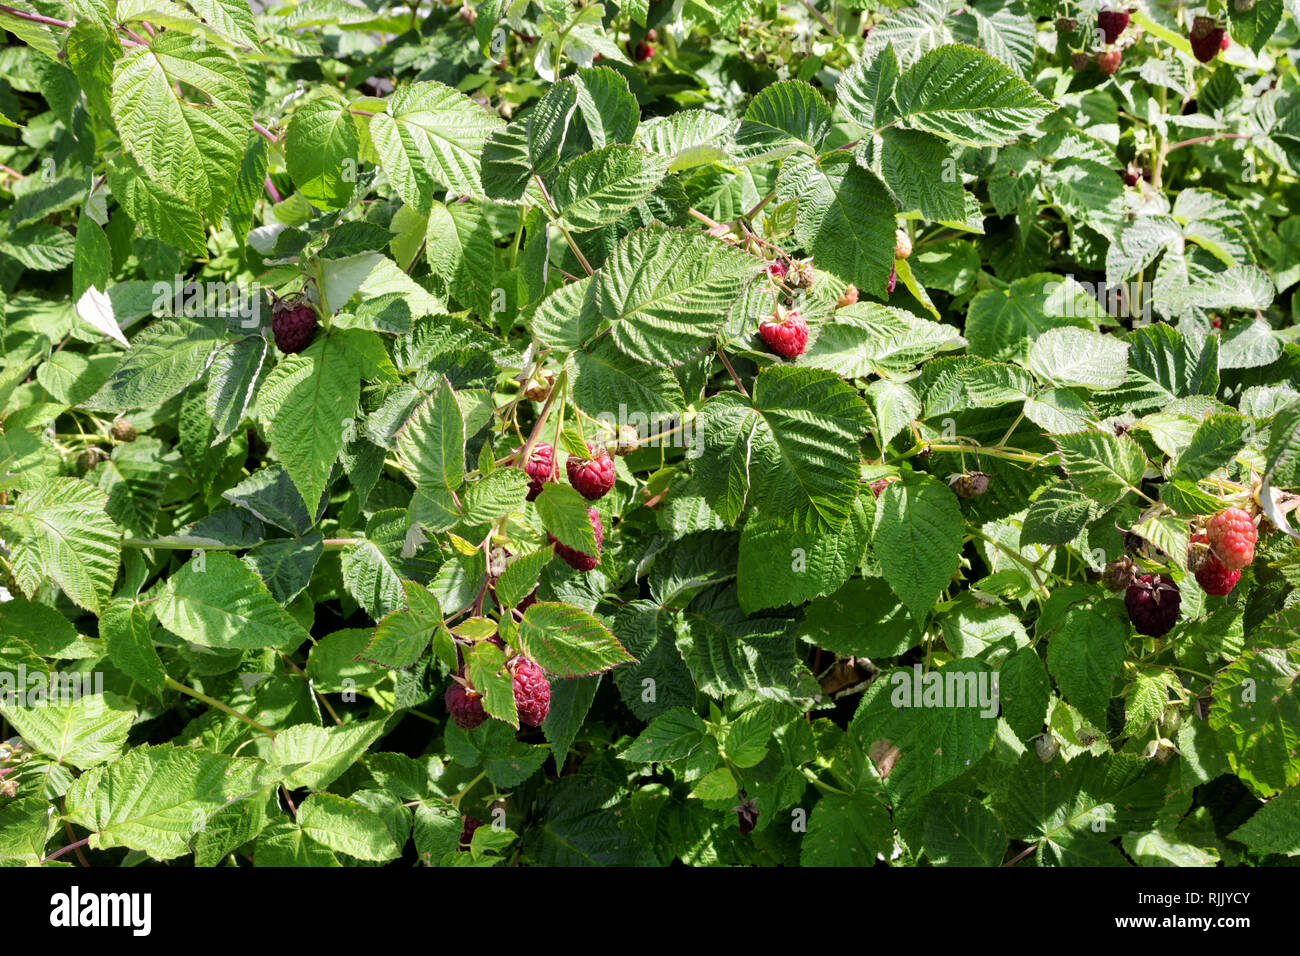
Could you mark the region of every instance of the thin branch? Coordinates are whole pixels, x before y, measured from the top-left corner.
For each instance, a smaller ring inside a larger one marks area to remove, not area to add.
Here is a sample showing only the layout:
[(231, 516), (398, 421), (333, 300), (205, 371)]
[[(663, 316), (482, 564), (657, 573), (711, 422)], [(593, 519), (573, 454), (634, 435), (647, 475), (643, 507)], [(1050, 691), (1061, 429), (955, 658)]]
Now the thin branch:
[(19, 19), (60, 28), (70, 28), (75, 24), (71, 21), (65, 21), (38, 14), (25, 12), (5, 5), (0, 4), (0, 12), (8, 14)]
[(732, 378), (740, 392), (744, 397), (749, 398), (749, 394), (721, 348), (718, 348), (717, 352), (722, 362)]
[(809, 0), (800, 0), (804, 6), (820, 23), (832, 36), (839, 36), (839, 32), (826, 18), (821, 12), (817, 10)]
[(276, 736), (276, 732), (257, 722), (220, 701), (177, 681), (169, 676), (165, 676), (165, 682), (166, 686), (192, 697), (242, 721), (257, 730), (273, 738)]
[(1247, 139), (1251, 138), (1250, 134), (1219, 133), (1189, 139), (1169, 145), (1165, 151), (1166, 153), (1171, 152), (1182, 147), (1206, 143), (1217, 140), (1226, 139), (1224, 140)]
[(279, 137), (266, 127), (254, 120), (252, 123), (253, 129), (273, 144), (279, 144)]

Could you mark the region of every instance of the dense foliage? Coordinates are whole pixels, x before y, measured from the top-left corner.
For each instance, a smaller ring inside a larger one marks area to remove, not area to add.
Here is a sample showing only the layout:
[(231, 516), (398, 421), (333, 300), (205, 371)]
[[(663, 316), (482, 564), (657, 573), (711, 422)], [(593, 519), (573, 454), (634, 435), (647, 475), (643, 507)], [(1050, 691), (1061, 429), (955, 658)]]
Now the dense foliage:
[(11, 42), (0, 53), (0, 584), (0, 859), (9, 864), (446, 865), (538, 864), (1277, 865), (1300, 854), (1300, 517), (1300, 345), (1293, 319), (1300, 271), (1300, 57), (1294, 0), (1118, 7), (1068, 0), (845, 2), (490, 0), (467, 6), (312, 0), (253, 13), (244, 0), (11, 0), (0, 12)]

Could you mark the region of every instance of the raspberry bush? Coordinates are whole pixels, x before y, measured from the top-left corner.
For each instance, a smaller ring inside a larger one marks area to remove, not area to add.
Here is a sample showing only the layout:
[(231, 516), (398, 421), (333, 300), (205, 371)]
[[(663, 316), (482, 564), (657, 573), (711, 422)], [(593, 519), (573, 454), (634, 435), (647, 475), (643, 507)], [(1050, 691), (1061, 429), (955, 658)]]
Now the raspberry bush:
[(0, 861), (17, 864), (372, 865), (1261, 865), (1300, 853), (1300, 518), (1300, 349), (1294, 319), (1300, 275), (1300, 51), (1294, 3), (804, 2), (288, 3), (255, 12), (242, 0), (147, 4), (14, 0), (0, 8), (0, 202), (0, 741)]

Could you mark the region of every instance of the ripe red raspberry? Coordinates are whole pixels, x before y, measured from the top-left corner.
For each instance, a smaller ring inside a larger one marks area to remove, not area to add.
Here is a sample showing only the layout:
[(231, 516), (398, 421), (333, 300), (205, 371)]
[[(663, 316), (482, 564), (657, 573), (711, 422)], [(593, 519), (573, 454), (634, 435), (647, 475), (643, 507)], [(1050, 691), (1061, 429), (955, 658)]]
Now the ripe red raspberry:
[(654, 51), (654, 47), (649, 43), (643, 41), (637, 44), (630, 50), (633, 60), (637, 62), (644, 62), (652, 58)]
[(463, 827), (460, 836), (458, 849), (462, 851), (468, 850), (471, 843), (474, 832), (482, 825), (481, 821), (474, 817), (469, 815), (463, 815)]
[(773, 352), (786, 358), (795, 358), (802, 354), (806, 346), (808, 335), (808, 328), (806, 323), (797, 311), (788, 311), (781, 323), (764, 320), (759, 324), (759, 334), (766, 346)]
[(1189, 41), (1195, 58), (1202, 63), (1208, 63), (1214, 59), (1220, 51), (1226, 49), (1228, 38), (1223, 26), (1219, 25), (1213, 17), (1203, 16), (1195, 16), (1189, 35)]
[(896, 265), (891, 268), (891, 273), (887, 283), (887, 294), (892, 294), (895, 288), (897, 280), (897, 270)]
[(1131, 621), (1138, 633), (1153, 637), (1161, 637), (1170, 631), (1177, 620), (1181, 598), (1180, 593), (1173, 579), (1166, 575), (1142, 574), (1126, 589), (1125, 604)]
[(272, 329), (277, 347), (286, 354), (300, 353), (312, 342), (317, 324), (317, 314), (311, 304), (300, 298), (278, 300), (272, 312)]
[(487, 718), (480, 695), (471, 692), (458, 681), (454, 680), (445, 693), (445, 703), (450, 714), (457, 726), (470, 731), (482, 724)]
[(1232, 591), (1240, 579), (1242, 571), (1225, 568), (1216, 557), (1211, 556), (1206, 564), (1195, 572), (1195, 576), (1198, 583), (1207, 594), (1218, 596), (1224, 596)]
[(586, 459), (570, 456), (566, 463), (566, 470), (571, 485), (587, 500), (597, 500), (609, 492), (616, 480), (614, 461), (604, 447), (588, 444), (587, 448), (591, 457)]
[(779, 280), (785, 278), (788, 272), (788, 266), (783, 261), (775, 261), (767, 265), (767, 272), (775, 278)]
[(837, 308), (841, 308), (858, 303), (859, 292), (855, 285), (849, 284), (837, 301)]
[(1120, 172), (1121, 177), (1127, 186), (1135, 186), (1142, 178), (1141, 171), (1133, 164), (1131, 163)]
[(594, 533), (596, 545), (596, 555), (593, 556), (559, 542), (556, 538), (548, 533), (548, 539), (554, 546), (556, 554), (574, 569), (584, 573), (590, 571), (599, 565), (600, 561), (599, 555), (603, 544), (603, 528), (599, 513), (595, 507), (588, 507), (588, 513)]
[(556, 479), (556, 473), (554, 463), (554, 449), (549, 443), (539, 442), (533, 446), (528, 459), (523, 465), (523, 469), (530, 479), (529, 490), (527, 496), (527, 501), (533, 501), (541, 492), (545, 483)]
[(1095, 56), (1095, 61), (1102, 74), (1108, 76), (1114, 75), (1118, 71), (1122, 57), (1122, 51), (1116, 49), (1097, 52)]
[(550, 685), (544, 671), (534, 662), (520, 656), (513, 665), (513, 688), (517, 711), (521, 722), (534, 726), (540, 726), (545, 719), (549, 710), (551, 691)]
[(1251, 516), (1240, 508), (1228, 508), (1212, 517), (1205, 528), (1211, 550), (1222, 565), (1229, 570), (1239, 570), (1252, 563), (1258, 535)]
[(1097, 26), (1103, 33), (1106, 44), (1114, 43), (1124, 31), (1130, 22), (1130, 13), (1126, 10), (1101, 10), (1097, 16)]

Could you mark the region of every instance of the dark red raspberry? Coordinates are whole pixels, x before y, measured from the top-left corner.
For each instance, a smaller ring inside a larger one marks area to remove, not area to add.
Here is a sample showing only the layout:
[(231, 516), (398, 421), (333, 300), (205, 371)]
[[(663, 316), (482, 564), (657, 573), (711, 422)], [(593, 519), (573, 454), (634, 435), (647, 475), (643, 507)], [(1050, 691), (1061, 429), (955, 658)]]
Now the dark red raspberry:
[(783, 261), (774, 261), (767, 265), (767, 272), (778, 280), (786, 277), (788, 270), (788, 266)]
[(1239, 570), (1252, 563), (1258, 535), (1251, 516), (1240, 508), (1228, 508), (1212, 517), (1205, 528), (1211, 550), (1225, 569)]
[(481, 696), (471, 692), (458, 681), (454, 680), (445, 693), (445, 703), (452, 718), (458, 727), (469, 730), (476, 728), (486, 720), (487, 716), (482, 704)]
[(559, 542), (553, 535), (548, 534), (548, 539), (554, 546), (556, 554), (574, 569), (583, 572), (589, 572), (600, 564), (599, 554), (603, 543), (603, 528), (599, 513), (595, 507), (588, 507), (588, 513), (594, 533), (596, 545), (596, 555), (592, 556)]
[(1227, 35), (1223, 26), (1219, 25), (1213, 17), (1203, 16), (1195, 16), (1189, 35), (1189, 41), (1195, 58), (1202, 63), (1209, 63), (1223, 50), (1227, 48)]
[(786, 358), (795, 358), (802, 354), (806, 346), (808, 335), (808, 328), (806, 323), (796, 310), (785, 313), (784, 321), (776, 322), (764, 320), (759, 324), (759, 334), (766, 346), (773, 352)]
[(1126, 168), (1120, 171), (1121, 177), (1127, 186), (1135, 186), (1142, 178), (1141, 172), (1135, 165), (1130, 163)]
[(520, 721), (535, 727), (540, 726), (545, 719), (549, 710), (551, 691), (550, 685), (545, 673), (536, 663), (526, 658), (520, 657), (515, 662), (512, 668), (513, 674), (513, 687), (516, 706)]
[(1106, 44), (1114, 43), (1129, 25), (1130, 15), (1127, 10), (1101, 10), (1097, 16), (1097, 26), (1103, 33)]
[(1125, 603), (1130, 619), (1138, 633), (1153, 637), (1161, 637), (1170, 631), (1177, 620), (1181, 598), (1180, 593), (1173, 579), (1166, 575), (1142, 574), (1126, 590)]
[(468, 849), (471, 843), (474, 832), (482, 825), (481, 821), (474, 817), (469, 815), (463, 815), (463, 827), (460, 836), (458, 849), (463, 851)]
[(746, 835), (753, 831), (757, 824), (759, 813), (755, 800), (749, 798), (746, 792), (742, 789), (739, 793), (742, 803), (732, 809), (738, 814), (738, 827), (741, 835)]
[(858, 303), (859, 292), (855, 285), (849, 284), (837, 301), (837, 308), (841, 308)]
[(554, 449), (549, 443), (539, 442), (533, 446), (528, 459), (523, 465), (523, 469), (530, 479), (529, 490), (527, 496), (527, 501), (533, 501), (541, 492), (546, 482), (556, 480), (556, 474), (554, 462)]
[(1242, 571), (1229, 569), (1223, 566), (1216, 557), (1211, 556), (1206, 564), (1196, 571), (1195, 576), (1198, 583), (1207, 594), (1218, 596), (1224, 596), (1232, 591), (1240, 579)]
[(633, 57), (636, 62), (644, 62), (652, 58), (654, 54), (654, 48), (650, 43), (642, 42), (636, 45), (633, 51)]
[(897, 272), (896, 265), (891, 267), (891, 273), (887, 283), (887, 294), (892, 294), (896, 286), (897, 278)]
[(1095, 61), (1102, 74), (1108, 76), (1114, 75), (1118, 71), (1122, 57), (1122, 53), (1119, 49), (1096, 52)]
[(604, 447), (587, 444), (590, 457), (585, 459), (570, 455), (566, 463), (566, 471), (571, 484), (586, 500), (596, 500), (608, 493), (615, 483), (615, 466), (612, 458)]
[(311, 304), (300, 298), (279, 299), (274, 308), (272, 315), (272, 329), (277, 347), (286, 354), (300, 353), (312, 342), (317, 325), (317, 314)]

